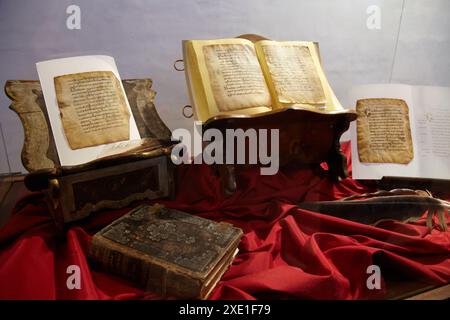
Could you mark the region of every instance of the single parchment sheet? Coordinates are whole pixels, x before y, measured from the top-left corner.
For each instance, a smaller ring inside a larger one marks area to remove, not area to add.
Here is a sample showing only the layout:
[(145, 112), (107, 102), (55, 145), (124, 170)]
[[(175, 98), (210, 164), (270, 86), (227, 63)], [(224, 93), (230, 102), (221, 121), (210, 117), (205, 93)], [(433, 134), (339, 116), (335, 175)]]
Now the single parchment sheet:
[(252, 46), (243, 44), (218, 44), (203, 46), (203, 53), (208, 72), (211, 87), (217, 107), (219, 111), (230, 111), (255, 107), (267, 106), (271, 106), (271, 97), (256, 55), (255, 49)]
[(418, 86), (413, 91), (413, 97), (416, 104), (421, 107), (415, 109), (416, 127), (415, 138), (418, 142), (419, 148), (417, 154), (420, 160), (420, 171), (423, 176), (438, 179), (445, 179), (450, 180), (450, 87)]
[(309, 48), (306, 46), (275, 44), (273, 45), (263, 45), (262, 47), (272, 82), (276, 92), (278, 100), (283, 103), (325, 104), (327, 102), (322, 84)]
[(351, 89), (349, 99), (355, 103), (359, 100), (371, 98), (375, 100), (379, 98), (398, 99), (404, 100), (409, 110), (410, 126), (414, 155), (408, 163), (391, 162), (379, 163), (362, 162), (359, 155), (359, 150), (357, 128), (357, 121), (351, 123), (350, 128), (352, 139), (352, 178), (357, 179), (380, 179), (384, 177), (406, 177), (440, 179), (450, 180), (450, 163), (449, 159), (450, 153), (450, 87), (414, 86), (399, 84), (373, 84), (356, 86)]
[[(119, 141), (123, 138), (126, 140), (136, 140), (141, 138), (137, 127), (124, 90), (113, 57), (105, 56), (95, 55), (97, 56), (82, 56), (58, 59), (40, 62), (36, 64), (48, 114), (49, 119), (61, 166), (71, 166), (83, 164), (96, 159), (102, 152), (104, 148), (120, 142), (109, 142), (103, 137), (94, 143), (103, 143), (98, 145), (90, 144), (93, 142), (79, 141), (73, 145), (76, 148), (72, 148), (69, 142), (70, 138), (66, 134), (61, 115), (61, 111), (58, 104), (55, 85), (55, 78), (68, 75), (69, 77), (58, 78), (66, 81), (71, 78), (75, 74), (100, 72), (109, 74), (112, 73), (116, 80), (115, 84), (116, 88), (123, 95), (125, 106), (119, 113), (123, 115), (128, 114), (128, 139), (122, 131), (120, 138), (116, 136), (112, 139)], [(89, 145), (81, 148), (79, 143)]]
[(409, 110), (407, 105), (404, 100), (398, 99), (376, 98), (378, 99), (362, 99), (357, 101), (356, 110), (358, 115), (357, 122), (357, 134), (358, 154), (361, 163), (394, 163), (407, 164), (413, 159), (414, 155), (409, 116)]
[(54, 78), (55, 87), (58, 104), (61, 116), (62, 125), (68, 142), (71, 149), (77, 149), (120, 141), (129, 140), (129, 122), (130, 114), (127, 108), (124, 95), (121, 88), (119, 81), (111, 71), (97, 71), (95, 72), (88, 72), (59, 76)]

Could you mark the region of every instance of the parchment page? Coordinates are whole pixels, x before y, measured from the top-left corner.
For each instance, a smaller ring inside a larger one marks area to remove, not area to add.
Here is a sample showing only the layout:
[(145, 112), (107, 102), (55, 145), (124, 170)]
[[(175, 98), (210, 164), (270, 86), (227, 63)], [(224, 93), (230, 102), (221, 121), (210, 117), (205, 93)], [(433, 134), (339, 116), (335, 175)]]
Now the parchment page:
[(270, 75), (270, 80), (275, 88), (276, 98), (280, 102), (284, 103), (315, 104), (325, 104), (327, 101), (318, 71), (310, 50), (308, 46), (304, 46), (286, 43), (276, 43), (268, 41), (261, 45), (263, 53)]
[[(61, 166), (79, 165), (96, 159), (105, 146), (111, 145), (112, 143), (76, 149), (74, 150), (70, 147), (69, 142), (65, 134), (60, 115), (60, 112), (57, 101), (54, 79), (56, 77), (72, 74), (88, 72), (111, 71), (119, 82), (122, 93), (125, 96), (124, 90), (113, 58), (106, 56), (82, 56), (52, 60), (41, 62), (36, 64), (52, 131), (56, 146)], [(125, 99), (126, 108), (129, 115), (129, 140), (136, 140), (141, 138), (129, 105), (127, 99)]]
[(412, 134), (412, 143), (415, 154), (411, 161), (405, 164), (397, 163), (361, 163), (358, 152), (357, 129), (356, 121), (351, 122), (350, 127), (352, 159), (352, 177), (355, 179), (380, 179), (384, 176), (413, 177), (420, 177), (419, 158), (417, 155), (418, 145), (414, 135), (415, 129), (415, 119), (413, 111), (415, 107), (412, 95), (412, 87), (407, 85), (395, 84), (376, 84), (372, 85), (364, 85), (352, 87), (349, 93), (349, 100), (356, 106), (356, 101), (361, 99), (376, 98), (382, 98), (401, 99), (405, 101), (408, 107), (409, 111), (410, 126)]
[(98, 71), (96, 72), (86, 72), (55, 77), (54, 80), (57, 99), (60, 112), (63, 129), (71, 149), (76, 149), (125, 140), (129, 140), (129, 122), (130, 114), (127, 109), (125, 98), (118, 80), (111, 71)]
[(450, 179), (450, 87), (416, 86), (413, 90), (414, 101), (418, 107), (413, 110), (416, 121), (416, 127), (415, 138), (418, 142), (419, 148), (417, 153), (420, 160), (420, 173), (425, 177), (440, 179)]
[(413, 159), (414, 155), (411, 133), (408, 107), (404, 100), (398, 99), (377, 98), (375, 99), (362, 99), (357, 101), (356, 111), (358, 115), (357, 122), (357, 140), (359, 160), (363, 163), (394, 163), (407, 164)]
[(253, 46), (245, 44), (215, 44), (203, 46), (203, 54), (208, 72), (210, 84), (218, 110), (223, 112), (263, 106), (269, 107), (271, 104), (271, 97), (261, 69)]

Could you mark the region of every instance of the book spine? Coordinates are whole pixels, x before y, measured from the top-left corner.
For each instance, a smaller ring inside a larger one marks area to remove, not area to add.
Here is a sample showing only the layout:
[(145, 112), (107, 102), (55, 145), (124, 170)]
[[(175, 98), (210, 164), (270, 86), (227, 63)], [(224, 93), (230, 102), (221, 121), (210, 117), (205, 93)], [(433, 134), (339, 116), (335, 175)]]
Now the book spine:
[(110, 247), (99, 238), (94, 237), (89, 250), (89, 257), (104, 270), (124, 277), (136, 283), (141, 283), (147, 276), (144, 272), (144, 262), (140, 259), (132, 257), (125, 252)]
[(124, 250), (119, 250), (111, 247), (99, 237), (93, 237), (89, 251), (90, 258), (99, 265), (102, 269), (123, 277), (135, 283), (142, 289), (156, 294), (162, 297), (173, 296), (184, 298), (196, 298), (200, 297), (201, 283), (196, 279), (190, 278), (157, 264), (148, 262), (143, 259), (133, 257)]
[(185, 299), (197, 299), (202, 298), (201, 295), (202, 283), (200, 280), (188, 277), (184, 275), (171, 270), (167, 270), (165, 280), (166, 296), (174, 296), (181, 297)]

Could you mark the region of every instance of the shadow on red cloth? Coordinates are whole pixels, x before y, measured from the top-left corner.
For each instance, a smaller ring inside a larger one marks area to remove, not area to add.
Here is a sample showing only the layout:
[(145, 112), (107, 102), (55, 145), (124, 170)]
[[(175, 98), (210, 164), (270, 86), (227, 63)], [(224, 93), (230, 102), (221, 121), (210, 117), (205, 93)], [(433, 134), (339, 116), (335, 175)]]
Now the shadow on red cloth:
[[(294, 202), (309, 200), (330, 200), (372, 190), (349, 178), (335, 184), (325, 176), (311, 170), (282, 169), (276, 176), (259, 176), (259, 169), (252, 169), (238, 172), (238, 191), (228, 199), (222, 195), (219, 180), (207, 165), (184, 165), (177, 168), (177, 195), (174, 201), (157, 201), (168, 206), (219, 221), (228, 221), (244, 230), (239, 254), (212, 294), (211, 299), (362, 299), (383, 297), (390, 288), (390, 278), (418, 281), (431, 284), (444, 284), (450, 281), (450, 233), (435, 229), (428, 233), (424, 219), (408, 224), (390, 221), (374, 227), (296, 208)], [(33, 194), (18, 203), (9, 223), (0, 230), (0, 299), (153, 299), (158, 297), (144, 292), (126, 280), (90, 267), (86, 257), (87, 247), (92, 235), (101, 228), (129, 211), (131, 207), (120, 210), (99, 212), (80, 222), (69, 226), (64, 239), (58, 238), (41, 194)], [(374, 264), (380, 267), (383, 278), (381, 290), (368, 290), (366, 283), (368, 276), (367, 267)], [(66, 271), (69, 265), (78, 265), (81, 270), (81, 289), (69, 290), (66, 284), (68, 275)], [(350, 152), (349, 143), (343, 143), (343, 149), (349, 158)]]

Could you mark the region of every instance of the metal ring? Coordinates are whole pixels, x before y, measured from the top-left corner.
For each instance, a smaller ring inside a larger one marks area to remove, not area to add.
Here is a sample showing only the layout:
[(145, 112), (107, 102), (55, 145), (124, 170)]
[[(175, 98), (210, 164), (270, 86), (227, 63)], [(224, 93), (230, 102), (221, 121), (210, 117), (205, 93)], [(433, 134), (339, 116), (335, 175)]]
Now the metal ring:
[[(183, 59), (179, 59), (175, 61), (173, 65), (174, 69), (177, 71), (184, 71), (184, 63)], [(180, 63), (183, 63), (183, 67), (182, 68), (178, 67), (179, 62)]]
[[(192, 106), (188, 105), (185, 105), (182, 110), (182, 113), (185, 118), (192, 118), (193, 116), (193, 110)], [(186, 115), (186, 111), (184, 111), (188, 108), (192, 109), (191, 110), (191, 111), (190, 115)]]

